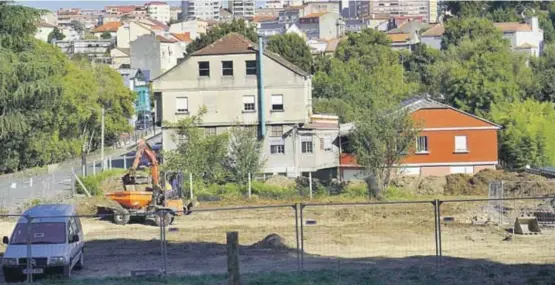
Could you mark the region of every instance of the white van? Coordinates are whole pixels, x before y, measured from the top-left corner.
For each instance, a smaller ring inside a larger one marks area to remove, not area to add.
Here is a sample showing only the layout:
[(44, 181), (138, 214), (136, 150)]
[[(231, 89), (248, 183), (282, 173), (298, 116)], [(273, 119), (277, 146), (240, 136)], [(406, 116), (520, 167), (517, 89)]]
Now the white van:
[[(73, 205), (61, 204), (44, 204), (28, 209), (18, 221), (12, 234), (11, 238), (3, 237), (3, 243), (8, 245), (3, 257), (2, 266), (3, 272), (6, 282), (17, 282), (24, 281), (29, 272), (27, 264), (28, 248), (28, 238), (30, 234), (31, 253), (31, 274), (61, 274), (66, 277), (70, 277), (73, 269), (82, 269), (84, 260), (84, 236), (80, 220)], [(28, 221), (26, 217), (32, 217), (30, 233), (27, 229)]]

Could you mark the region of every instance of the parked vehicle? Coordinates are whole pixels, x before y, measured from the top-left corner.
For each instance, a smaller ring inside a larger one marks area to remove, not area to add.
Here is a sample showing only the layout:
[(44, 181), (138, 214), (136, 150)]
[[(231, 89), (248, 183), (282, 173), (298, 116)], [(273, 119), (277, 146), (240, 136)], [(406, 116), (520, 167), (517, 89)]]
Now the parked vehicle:
[[(3, 242), (7, 247), (3, 257), (2, 268), (6, 282), (20, 282), (25, 280), (28, 273), (39, 275), (50, 274), (62, 275), (69, 278), (73, 269), (81, 269), (84, 265), (84, 236), (80, 220), (77, 215), (75, 206), (64, 204), (44, 204), (28, 209), (18, 221), (10, 238), (3, 236)], [(28, 252), (28, 246), (31, 246), (31, 273), (27, 264)], [(31, 226), (28, 232), (29, 223), (27, 217), (31, 218)]]

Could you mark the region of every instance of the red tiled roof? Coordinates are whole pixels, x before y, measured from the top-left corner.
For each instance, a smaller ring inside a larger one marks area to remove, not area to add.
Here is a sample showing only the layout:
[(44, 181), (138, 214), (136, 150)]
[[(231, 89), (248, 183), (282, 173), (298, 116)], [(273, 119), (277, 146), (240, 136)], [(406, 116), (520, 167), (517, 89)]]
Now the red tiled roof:
[(209, 55), (232, 54), (237, 54), (252, 53), (256, 52), (251, 48), (256, 45), (241, 35), (237, 33), (230, 33), (217, 40), (213, 43), (200, 50), (196, 51), (193, 55)]
[(410, 40), (410, 35), (405, 33), (396, 33), (394, 34), (387, 34), (387, 36), (391, 41), (395, 43), (396, 42), (405, 42), (409, 40)]
[(180, 33), (182, 34), (176, 33), (172, 33), (172, 35), (180, 41), (185, 42), (190, 42), (193, 40), (190, 37), (190, 32), (186, 32), (184, 33)]
[(96, 28), (92, 31), (93, 33), (110, 32), (116, 32), (120, 26), (122, 26), (123, 25), (119, 22), (109, 22)]
[(318, 18), (328, 13), (326, 12), (322, 13), (311, 13), (305, 16), (301, 17), (301, 19), (316, 18)]
[(527, 31), (532, 31), (532, 26), (526, 23), (510, 22), (502, 22), (500, 23), (494, 23), (494, 26), (498, 28), (500, 30), (504, 32), (508, 32)]
[(176, 39), (170, 38), (160, 35), (156, 35), (156, 40), (160, 41), (162, 43), (174, 43), (179, 42)]
[(422, 34), (422, 36), (442, 36), (445, 31), (445, 29), (443, 25), (441, 24), (437, 24)]

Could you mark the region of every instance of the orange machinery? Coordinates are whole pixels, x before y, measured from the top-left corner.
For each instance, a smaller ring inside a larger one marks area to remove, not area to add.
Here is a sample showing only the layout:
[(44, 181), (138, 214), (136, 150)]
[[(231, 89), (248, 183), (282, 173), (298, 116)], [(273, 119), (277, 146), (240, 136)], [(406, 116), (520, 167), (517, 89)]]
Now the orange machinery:
[[(156, 225), (164, 224), (169, 226), (176, 215), (190, 214), (193, 203), (189, 203), (185, 206), (181, 197), (169, 197), (160, 185), (160, 178), (158, 167), (158, 162), (156, 158), (156, 154), (144, 139), (140, 139), (137, 145), (137, 150), (133, 165), (122, 178), (124, 187), (124, 191), (107, 194), (107, 197), (117, 202), (122, 208), (114, 209), (114, 223), (123, 225), (128, 223), (132, 216), (145, 220), (152, 217)], [(146, 183), (139, 183), (139, 178), (144, 178), (137, 175), (137, 169), (140, 161), (143, 155), (146, 155), (151, 165), (152, 188), (145, 187), (145, 191), (129, 191), (128, 186), (132, 185), (134, 189), (139, 185)]]

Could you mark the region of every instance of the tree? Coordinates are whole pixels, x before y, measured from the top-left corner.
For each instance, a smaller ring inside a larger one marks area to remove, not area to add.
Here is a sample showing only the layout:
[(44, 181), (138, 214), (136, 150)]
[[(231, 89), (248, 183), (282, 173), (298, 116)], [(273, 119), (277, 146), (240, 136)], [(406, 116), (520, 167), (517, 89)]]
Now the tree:
[(8, 2), (1, 2), (0, 9), (0, 47), (7, 48), (16, 51), (20, 50), (25, 47), (25, 46), (33, 36), (37, 29), (37, 25), (36, 24), (41, 14), (41, 11), (33, 8), (16, 5), (12, 5)]
[(250, 40), (256, 43), (258, 40), (258, 35), (253, 25), (250, 25), (242, 19), (236, 20), (235, 19), (229, 23), (221, 23), (204, 34), (197, 38), (187, 46), (187, 54), (191, 54), (211, 44), (217, 40), (230, 33), (235, 32), (241, 34)]
[(290, 34), (276, 35), (270, 37), (267, 47), (268, 50), (276, 53), (280, 55), (292, 63), (296, 65), (305, 71), (310, 72), (312, 67), (313, 58), (309, 48), (306, 44), (303, 38), (298, 35), (293, 33), (288, 33)]
[(335, 58), (345, 62), (352, 60), (358, 61), (371, 69), (376, 66), (380, 66), (394, 64), (398, 64), (399, 58), (398, 54), (390, 48), (390, 42), (385, 33), (380, 32), (370, 28), (366, 28), (359, 33), (349, 33), (346, 39), (341, 41), (336, 49)]
[(494, 120), (504, 126), (500, 133), (500, 158), (502, 165), (508, 169), (513, 170), (523, 169), (527, 165), (539, 167), (555, 165), (555, 134), (552, 130), (555, 123), (555, 111), (553, 103), (549, 102), (542, 103), (532, 99), (528, 99), (524, 101), (517, 101), (510, 103), (495, 104), (492, 108), (491, 115)]
[(225, 164), (226, 169), (233, 181), (241, 185), (246, 185), (249, 174), (254, 175), (264, 166), (265, 160), (261, 158), (261, 153), (263, 145), (263, 141), (257, 139), (257, 133), (255, 127), (245, 127), (235, 126), (231, 131), (229, 138), (230, 143), (229, 148), (229, 153), (227, 156)]
[(442, 37), (442, 49), (446, 49), (451, 45), (458, 45), (462, 41), (466, 39), (472, 41), (476, 39), (483, 39), (489, 37), (498, 42), (504, 40), (501, 31), (496, 28), (491, 21), (483, 18), (454, 18), (447, 21), (445, 25), (445, 31)]
[(389, 186), (390, 178), (395, 166), (400, 164), (403, 157), (414, 151), (413, 146), (415, 145), (416, 137), (419, 132), (417, 126), (410, 116), (408, 112), (401, 110), (395, 112), (387, 113), (382, 111), (380, 112), (373, 112), (360, 117), (355, 123), (355, 128), (349, 136), (349, 140), (351, 143), (357, 158), (357, 163), (365, 169), (366, 179), (370, 197), (380, 199), (382, 190)]
[(51, 33), (48, 36), (47, 42), (50, 43), (51, 43), (55, 40), (62, 40), (66, 37), (65, 36), (56, 26)]
[(76, 20), (72, 20), (70, 23), (70, 25), (78, 34), (82, 34), (85, 30), (85, 25), (81, 22)]
[(538, 79), (539, 89), (535, 96), (538, 100), (543, 101), (548, 101), (555, 102), (555, 45), (551, 44), (545, 46), (543, 54), (540, 58), (533, 60), (531, 65), (534, 72)]
[(102, 33), (101, 36), (102, 39), (111, 39), (112, 37), (111, 33), (107, 31), (106, 31)]
[(176, 133), (174, 137), (174, 141), (181, 141), (175, 150), (168, 151), (164, 153), (164, 168), (170, 170), (180, 170), (186, 172), (192, 173), (194, 179), (203, 181), (207, 183), (216, 183), (224, 181), (225, 176), (224, 163), (228, 149), (228, 134), (222, 134), (209, 136), (205, 136), (204, 129), (198, 127), (202, 122), (202, 117), (206, 112), (206, 108), (201, 108), (197, 114), (188, 118), (183, 119), (176, 123), (171, 123), (165, 122), (164, 125), (174, 129)]
[(412, 82), (416, 82), (420, 84), (423, 91), (431, 94), (437, 87), (437, 81), (433, 69), (433, 67), (440, 58), (441, 54), (440, 51), (430, 48), (423, 44), (418, 43), (415, 47), (414, 50), (403, 59), (403, 65), (405, 69), (405, 73), (408, 81)]

